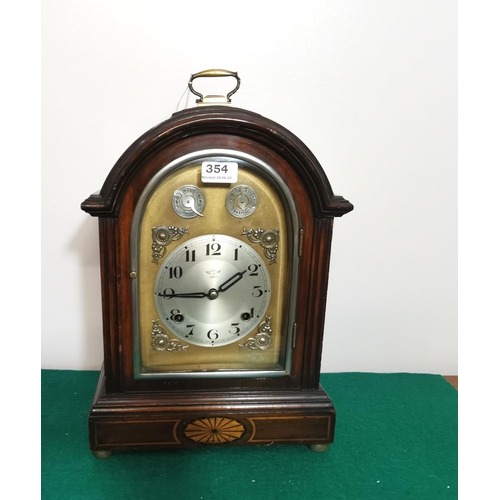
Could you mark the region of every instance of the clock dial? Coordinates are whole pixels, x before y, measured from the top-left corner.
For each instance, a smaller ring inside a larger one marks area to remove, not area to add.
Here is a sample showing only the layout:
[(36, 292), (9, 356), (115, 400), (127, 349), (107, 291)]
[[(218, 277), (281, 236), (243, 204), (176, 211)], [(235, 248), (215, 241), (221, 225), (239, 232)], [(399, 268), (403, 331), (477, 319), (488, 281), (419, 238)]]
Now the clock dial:
[(163, 322), (173, 334), (191, 344), (206, 347), (218, 347), (238, 341), (255, 329), (262, 321), (269, 305), (271, 293), (271, 280), (265, 263), (256, 251), (243, 241), (226, 235), (217, 234), (199, 236), (184, 242), (165, 259), (157, 275), (154, 290), (156, 308)]

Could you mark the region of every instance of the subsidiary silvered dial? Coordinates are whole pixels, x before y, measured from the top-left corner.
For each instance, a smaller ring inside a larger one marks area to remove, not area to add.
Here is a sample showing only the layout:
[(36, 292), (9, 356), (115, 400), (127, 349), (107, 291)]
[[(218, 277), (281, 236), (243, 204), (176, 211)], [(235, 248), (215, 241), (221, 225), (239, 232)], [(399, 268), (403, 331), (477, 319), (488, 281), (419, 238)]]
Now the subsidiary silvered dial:
[(185, 242), (167, 256), (157, 274), (154, 290), (156, 308), (163, 322), (172, 333), (188, 342), (199, 346), (214, 347), (225, 345), (238, 341), (255, 329), (263, 320), (269, 304), (271, 292), (271, 281), (265, 264), (256, 251), (247, 244), (237, 239), (226, 235), (211, 234), (193, 238)]

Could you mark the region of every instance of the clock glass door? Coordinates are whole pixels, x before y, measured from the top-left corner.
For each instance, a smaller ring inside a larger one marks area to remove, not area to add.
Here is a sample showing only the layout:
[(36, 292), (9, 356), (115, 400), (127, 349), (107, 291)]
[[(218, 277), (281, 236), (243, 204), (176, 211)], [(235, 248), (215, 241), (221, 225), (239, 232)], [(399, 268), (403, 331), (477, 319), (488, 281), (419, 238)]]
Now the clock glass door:
[(293, 199), (287, 186), (269, 165), (254, 157), (241, 152), (225, 150), (203, 150), (184, 156), (163, 167), (150, 181), (142, 193), (135, 210), (132, 224), (131, 247), (132, 307), (134, 335), (134, 378), (163, 377), (197, 377), (280, 376), (289, 374), (293, 347), (294, 315), (297, 291), (298, 243), (299, 224)]

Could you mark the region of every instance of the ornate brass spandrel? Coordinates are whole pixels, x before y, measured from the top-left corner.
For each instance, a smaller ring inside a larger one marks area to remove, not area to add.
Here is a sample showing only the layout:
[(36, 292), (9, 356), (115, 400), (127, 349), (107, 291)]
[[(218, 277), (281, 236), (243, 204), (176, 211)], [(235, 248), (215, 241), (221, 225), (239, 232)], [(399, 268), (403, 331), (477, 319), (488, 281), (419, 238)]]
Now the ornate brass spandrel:
[(264, 321), (259, 324), (258, 331), (254, 338), (250, 338), (243, 344), (239, 344), (239, 348), (242, 350), (256, 350), (258, 349), (263, 350), (268, 349), (272, 347), (272, 335), (271, 316), (266, 315)]
[(183, 345), (179, 340), (175, 339), (171, 339), (166, 335), (165, 330), (159, 323), (159, 319), (155, 320), (152, 320), (153, 325), (152, 330), (152, 346), (153, 350), (158, 351), (166, 351), (170, 352), (177, 351), (181, 352), (186, 350), (188, 347), (188, 345)]
[(244, 229), (242, 234), (246, 235), (251, 243), (259, 243), (264, 250), (264, 255), (270, 260), (269, 265), (276, 263), (276, 259), (278, 250), (279, 236), (279, 230), (275, 229), (269, 229), (265, 230), (260, 228), (256, 229)]
[(171, 242), (179, 240), (183, 235), (188, 234), (188, 227), (160, 226), (156, 226), (152, 228), (152, 263), (158, 264), (159, 260), (165, 256), (167, 247)]

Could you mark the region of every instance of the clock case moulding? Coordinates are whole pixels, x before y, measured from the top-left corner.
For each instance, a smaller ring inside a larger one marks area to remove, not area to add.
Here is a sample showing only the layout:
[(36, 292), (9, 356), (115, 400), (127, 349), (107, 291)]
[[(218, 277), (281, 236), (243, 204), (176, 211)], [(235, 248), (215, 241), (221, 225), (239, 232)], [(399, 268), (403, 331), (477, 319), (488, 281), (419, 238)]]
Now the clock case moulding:
[[(90, 448), (96, 456), (108, 456), (113, 450), (193, 447), (215, 445), (209, 440), (193, 440), (186, 436), (188, 425), (205, 425), (212, 428), (236, 425), (236, 430), (230, 438), (219, 440), (219, 446), (285, 444), (304, 444), (323, 452), (333, 441), (336, 409), (319, 383), (331, 244), (334, 218), (343, 216), (354, 208), (345, 198), (334, 194), (324, 171), (310, 150), (292, 133), (280, 125), (256, 113), (234, 107), (208, 105), (180, 111), (144, 134), (126, 150), (109, 173), (100, 191), (92, 195), (81, 204), (82, 210), (99, 219), (99, 229), (104, 348), (104, 361), (89, 417)], [(130, 234), (134, 207), (145, 185), (164, 165), (184, 155), (207, 149), (242, 151), (264, 161), (275, 169), (291, 191), (297, 208), (301, 236), (296, 313), (296, 332), (290, 372), (286, 377), (210, 378), (135, 380), (134, 373), (132, 319), (130, 311)]]

